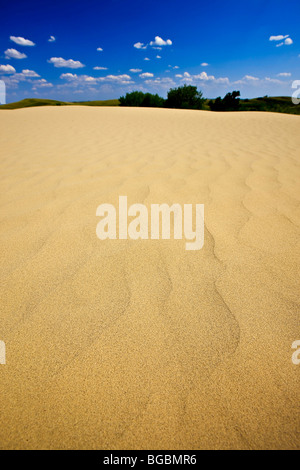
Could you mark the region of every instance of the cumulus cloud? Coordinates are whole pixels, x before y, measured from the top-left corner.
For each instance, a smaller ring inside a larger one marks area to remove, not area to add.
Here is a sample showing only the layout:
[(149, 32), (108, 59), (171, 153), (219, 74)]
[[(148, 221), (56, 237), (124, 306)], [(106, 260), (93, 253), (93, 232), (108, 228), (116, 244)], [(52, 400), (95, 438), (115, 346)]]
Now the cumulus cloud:
[(209, 64), (204, 62), (204, 63), (201, 64), (202, 67), (206, 67), (210, 65)]
[(156, 57), (157, 59), (161, 59), (162, 57), (158, 55)]
[(107, 67), (103, 67), (97, 66), (92, 69), (94, 70), (108, 70), (108, 68)]
[(152, 41), (148, 44), (142, 43), (143, 42), (138, 42), (134, 44), (134, 48), (142, 50), (144, 50), (148, 48), (148, 46), (150, 46), (154, 49), (158, 50), (162, 50), (163, 45), (164, 46), (168, 46), (172, 45), (172, 41), (170, 39), (164, 40), (161, 37), (157, 36), (156, 36), (154, 41)]
[(26, 39), (22, 37), (20, 37), (10, 36), (10, 40), (15, 43), (22, 46), (35, 46), (35, 43), (30, 40)]
[(139, 42), (138, 42), (136, 43), (135, 43), (133, 47), (137, 49), (146, 49), (147, 47), (148, 46), (143, 43)]
[(278, 42), (280, 43), (275, 45), (277, 46), (275, 47), (281, 47), (285, 45), (288, 46), (293, 44), (293, 40), (288, 36), (290, 35), (279, 35), (277, 36), (270, 36), (269, 41)]
[(130, 72), (134, 73), (138, 73), (142, 72), (142, 69), (130, 69)]
[(204, 84), (205, 83), (225, 84), (229, 84), (230, 83), (229, 78), (225, 77), (221, 77), (217, 78), (213, 75), (209, 75), (204, 71), (199, 74), (193, 75), (192, 75), (188, 72), (184, 72), (184, 74), (178, 74), (174, 77), (183, 79), (180, 81), (185, 82), (194, 83), (200, 81)]
[(172, 79), (168, 77), (165, 77), (163, 78), (149, 79), (144, 81), (144, 83), (148, 85), (153, 86), (156, 88), (160, 88), (167, 89), (171, 87), (176, 85), (176, 84), (173, 79)]
[(7, 49), (5, 52), (5, 58), (8, 59), (12, 59), (10, 58), (17, 59), (23, 59), (27, 58), (27, 55), (18, 51), (15, 49)]
[(69, 80), (77, 79), (78, 77), (78, 75), (76, 74), (69, 73), (65, 73), (60, 75), (60, 79), (64, 79)]
[[(36, 71), (26, 69), (22, 71), (22, 75), (25, 77), (30, 78), (36, 78), (41, 76), (35, 72)], [(18, 75), (20, 75), (19, 73)]]
[(243, 78), (243, 80), (252, 81), (257, 81), (260, 79), (258, 78), (253, 76), (247, 75)]
[(57, 39), (53, 36), (49, 36), (51, 37), (48, 39), (48, 42), (55, 42), (56, 40)]
[(147, 57), (143, 59), (146, 61), (150, 61), (151, 60)]
[(71, 83), (75, 85), (84, 85), (82, 84), (94, 85), (101, 82), (114, 82), (120, 84), (126, 84), (133, 83), (130, 76), (126, 74), (118, 75), (109, 75), (105, 77), (94, 77), (86, 75), (79, 75), (71, 73), (65, 73), (61, 74), (60, 78), (66, 80)]
[(271, 83), (272, 83), (276, 84), (281, 85), (286, 83), (280, 80), (268, 77), (265, 77), (265, 81)]
[(16, 71), (14, 67), (10, 65), (0, 65), (0, 73), (7, 74), (12, 74), (16, 73)]
[(150, 42), (150, 46), (154, 47), (168, 46), (172, 45), (172, 41), (170, 39), (164, 40), (160, 37), (158, 36), (156, 36), (154, 41), (152, 41)]
[(40, 75), (36, 73), (36, 72), (32, 70), (25, 69), (20, 73), (15, 73), (11, 75), (5, 80), (8, 85), (13, 88), (18, 86), (20, 82), (30, 82), (34, 83), (36, 82), (36, 78), (40, 78)]
[(124, 83), (130, 81), (131, 79), (131, 77), (130, 76), (126, 74), (121, 74), (123, 75), (109, 75), (105, 77), (98, 79), (101, 80), (105, 80), (116, 81)]
[(154, 74), (152, 73), (145, 72), (147, 73), (143, 73), (139, 75), (140, 77), (144, 79), (147, 78), (153, 78), (154, 76)]
[(290, 36), (288, 35), (284, 35), (286, 36), (280, 35), (276, 35), (278, 36), (270, 36), (269, 41), (282, 41)]
[[(197, 80), (202, 80), (206, 81), (211, 80), (215, 80), (215, 77), (213, 76), (207, 76), (209, 75), (205, 72), (200, 72), (202, 73), (192, 76)], [(186, 73), (183, 75), (186, 76)]]
[(36, 90), (38, 88), (52, 88), (53, 86), (53, 84), (48, 82), (44, 79), (40, 79), (42, 80), (36, 80), (34, 83), (33, 90)]
[(98, 46), (97, 51), (102, 52), (103, 52), (103, 48), (99, 47)]
[(53, 57), (47, 61), (55, 66), (53, 67), (60, 68), (67, 68), (76, 69), (85, 67), (86, 66), (79, 61), (75, 61), (72, 59), (66, 60), (62, 58)]

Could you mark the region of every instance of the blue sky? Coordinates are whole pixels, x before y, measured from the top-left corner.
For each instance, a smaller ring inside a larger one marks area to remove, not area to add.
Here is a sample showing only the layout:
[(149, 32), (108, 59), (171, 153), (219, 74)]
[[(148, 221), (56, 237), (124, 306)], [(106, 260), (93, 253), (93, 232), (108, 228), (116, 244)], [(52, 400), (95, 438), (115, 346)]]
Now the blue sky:
[(292, 80), (300, 80), (300, 0), (252, 0), (246, 3), (239, 0), (182, 1), (172, 0), (106, 0), (54, 0), (48, 1), (24, 0), (11, 2), (1, 6), (0, 55), (0, 79), (5, 81), (7, 90), (7, 102), (32, 97), (77, 101), (116, 98), (129, 91), (136, 90), (148, 91), (166, 96), (168, 89), (185, 83), (196, 85), (210, 99), (236, 89), (241, 91), (243, 97), (252, 97), (266, 95), (291, 95)]

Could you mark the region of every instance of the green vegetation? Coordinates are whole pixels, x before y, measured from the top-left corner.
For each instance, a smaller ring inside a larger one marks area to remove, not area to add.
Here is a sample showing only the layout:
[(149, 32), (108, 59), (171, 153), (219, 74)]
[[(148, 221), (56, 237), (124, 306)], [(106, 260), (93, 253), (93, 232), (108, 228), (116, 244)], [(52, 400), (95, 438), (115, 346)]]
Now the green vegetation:
[(111, 107), (118, 106), (120, 105), (120, 101), (117, 99), (115, 99), (113, 100), (92, 101), (66, 103), (66, 104), (73, 105), (92, 106), (98, 106), (96, 107), (103, 106), (107, 106)]
[(163, 107), (165, 100), (157, 94), (154, 95), (149, 93), (145, 93), (137, 91), (133, 91), (135, 92), (127, 93), (125, 97), (121, 96), (119, 100), (120, 106), (135, 107)]
[(165, 103), (165, 108), (188, 109), (195, 109), (199, 110), (203, 109), (205, 100), (203, 96), (202, 92), (197, 90), (197, 87), (189, 85), (190, 86), (184, 85), (184, 86), (172, 89), (169, 90), (167, 99)]
[(70, 106), (74, 105), (87, 106), (119, 106), (119, 100), (96, 101), (78, 102), (66, 102), (54, 100), (38, 99), (25, 99), (21, 101), (0, 106), (0, 110), (3, 109), (12, 110), (31, 107), (48, 106)]
[(0, 110), (11, 110), (31, 107), (44, 106), (130, 106), (157, 107), (166, 107), (186, 109), (197, 109), (225, 111), (254, 111), (283, 113), (300, 115), (300, 105), (297, 106), (293, 104), (290, 97), (268, 97), (268, 96), (252, 99), (239, 99), (239, 92), (228, 93), (223, 99), (207, 100), (203, 99), (201, 92), (198, 92), (196, 87), (185, 86), (175, 89), (169, 91), (167, 101), (157, 95), (153, 95), (149, 93), (135, 92), (130, 93), (118, 100), (74, 102), (66, 102), (54, 100), (38, 99), (25, 99), (18, 102), (0, 106)]
[(280, 113), (293, 114), (300, 115), (300, 105), (294, 105), (292, 102), (290, 97), (270, 97), (266, 96), (264, 97), (247, 100), (241, 100), (239, 110), (242, 111), (254, 111), (273, 112)]
[(238, 111), (240, 108), (240, 93), (239, 91), (235, 91), (231, 93), (228, 93), (222, 100), (220, 96), (216, 100), (212, 100), (208, 103), (211, 110), (214, 111)]
[(167, 100), (164, 99), (157, 94), (144, 93), (139, 91), (128, 93), (124, 96), (120, 97), (120, 106), (135, 107), (160, 107), (182, 109), (203, 109), (205, 100), (201, 92), (197, 90), (197, 87), (184, 85), (184, 86), (172, 89), (169, 90)]
[[(241, 95), (234, 95), (240, 92), (233, 92), (232, 94), (228, 94), (224, 99), (218, 98), (215, 100), (211, 100), (208, 102), (209, 108), (213, 111), (248, 111), (271, 112), (300, 115), (300, 105), (297, 106), (293, 104), (290, 97), (268, 97), (268, 96), (252, 99), (247, 99), (241, 100), (237, 97)], [(234, 98), (236, 102), (234, 106), (233, 104)]]

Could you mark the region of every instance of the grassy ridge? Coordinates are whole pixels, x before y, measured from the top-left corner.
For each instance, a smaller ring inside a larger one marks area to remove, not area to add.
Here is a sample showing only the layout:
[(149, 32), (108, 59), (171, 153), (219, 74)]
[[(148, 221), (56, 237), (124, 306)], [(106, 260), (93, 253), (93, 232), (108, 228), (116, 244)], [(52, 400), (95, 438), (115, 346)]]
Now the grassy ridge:
[(76, 105), (83, 106), (119, 106), (119, 100), (94, 101), (80, 102), (66, 102), (54, 100), (40, 99), (25, 99), (21, 101), (0, 106), (0, 110), (3, 109), (11, 110), (18, 109), (33, 107), (46, 106), (72, 106)]
[(290, 97), (265, 97), (261, 98), (257, 98), (249, 100), (240, 100), (240, 111), (257, 111), (274, 112), (290, 114), (295, 114), (300, 115), (300, 105), (294, 105)]
[[(240, 111), (250, 111), (273, 112), (300, 115), (300, 105), (297, 106), (293, 104), (290, 97), (261, 97), (263, 98), (258, 98), (240, 101)], [(98, 101), (68, 102), (54, 100), (38, 99), (25, 99), (18, 102), (0, 106), (0, 110), (3, 109), (11, 110), (31, 107), (46, 106), (75, 106), (73, 105), (82, 106), (119, 106), (120, 103), (118, 99), (114, 100)], [(206, 105), (205, 108), (210, 109)]]

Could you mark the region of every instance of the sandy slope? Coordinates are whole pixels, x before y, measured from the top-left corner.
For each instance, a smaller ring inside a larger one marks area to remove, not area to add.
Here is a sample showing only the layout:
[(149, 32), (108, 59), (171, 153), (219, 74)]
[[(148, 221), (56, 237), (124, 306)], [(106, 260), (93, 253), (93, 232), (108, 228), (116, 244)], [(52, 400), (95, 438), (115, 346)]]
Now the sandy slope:
[[(0, 389), (1, 403), (0, 448), (198, 449), (205, 448), (300, 448), (299, 367), (292, 364), (292, 343), (300, 338), (299, 273), (300, 245), (300, 120), (298, 116), (253, 113), (229, 114), (168, 110), (66, 107), (31, 109), (0, 113), (0, 168), (1, 190), (0, 210), (1, 288), (0, 339), (7, 343), (7, 366), (0, 366)], [(96, 236), (96, 207), (103, 202), (117, 204), (119, 195), (127, 195), (130, 203), (204, 203), (206, 212), (205, 246), (201, 252), (186, 252), (182, 241), (99, 241)]]

